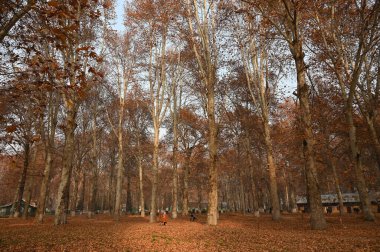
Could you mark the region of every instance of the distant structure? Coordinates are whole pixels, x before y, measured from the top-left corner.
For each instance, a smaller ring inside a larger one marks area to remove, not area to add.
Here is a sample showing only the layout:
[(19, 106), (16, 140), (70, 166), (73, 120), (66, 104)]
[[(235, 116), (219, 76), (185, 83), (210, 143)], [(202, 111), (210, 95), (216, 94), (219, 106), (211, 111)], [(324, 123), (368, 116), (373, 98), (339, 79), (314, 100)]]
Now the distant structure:
[[(350, 213), (354, 210), (356, 213), (360, 209), (361, 205), (360, 198), (358, 193), (343, 193), (342, 196), (343, 200), (343, 204), (345, 208), (345, 212)], [(328, 212), (327, 209), (331, 209), (333, 213), (339, 211), (339, 202), (337, 194), (324, 194), (320, 196), (322, 201), (322, 206), (325, 207), (325, 211)], [(371, 203), (374, 207), (374, 211), (379, 211), (380, 197), (380, 192), (370, 192), (369, 194)], [(307, 196), (297, 196), (296, 200), (297, 204), (298, 210), (308, 212)]]
[[(13, 203), (10, 203), (0, 206), (0, 217), (9, 217), (11, 213), (10, 213)], [(35, 203), (31, 203), (29, 206), (28, 213), (29, 216), (35, 216), (37, 208), (37, 207)], [(24, 199), (21, 202), (21, 214), (23, 213), (24, 209), (26, 203)]]

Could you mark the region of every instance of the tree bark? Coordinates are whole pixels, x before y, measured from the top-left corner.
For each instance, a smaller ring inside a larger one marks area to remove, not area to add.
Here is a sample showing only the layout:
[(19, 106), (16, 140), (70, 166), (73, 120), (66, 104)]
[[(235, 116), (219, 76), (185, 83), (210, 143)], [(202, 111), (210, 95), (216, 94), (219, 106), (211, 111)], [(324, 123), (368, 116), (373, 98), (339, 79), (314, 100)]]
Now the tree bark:
[(30, 181), (30, 184), (27, 191), (27, 194), (25, 202), (23, 214), (22, 218), (25, 219), (27, 219), (29, 214), (29, 207), (31, 202), (33, 186), (33, 181)]
[(263, 111), (263, 121), (264, 133), (265, 143), (267, 151), (267, 161), (269, 177), (270, 191), (271, 198), (272, 212), (272, 219), (274, 220), (278, 220), (281, 218), (280, 209), (280, 205), (279, 201), (277, 184), (276, 167), (273, 156), (273, 150), (269, 127), (269, 122), (267, 113)]
[(210, 225), (217, 225), (218, 215), (218, 174), (216, 162), (217, 162), (217, 127), (215, 117), (215, 69), (211, 69), (209, 72), (209, 79), (207, 83), (207, 110), (208, 120), (209, 136), (208, 140), (209, 148), (209, 192), (208, 199), (209, 203), (208, 210), (207, 223)]
[(173, 100), (173, 175), (172, 179), (173, 185), (173, 192), (172, 213), (172, 218), (175, 219), (177, 218), (178, 196), (178, 175), (177, 168), (178, 164), (177, 160), (178, 146), (178, 119), (177, 102), (176, 83), (173, 83), (173, 90), (172, 94)]
[(356, 134), (356, 128), (354, 125), (352, 113), (352, 103), (348, 100), (346, 111), (346, 118), (349, 128), (349, 136), (352, 162), (354, 163), (354, 168), (356, 184), (358, 191), (365, 220), (370, 221), (375, 221), (375, 217), (371, 209), (371, 205), (368, 194), (365, 180), (362, 168), (361, 159), (361, 155), (357, 145)]
[(75, 216), (76, 214), (76, 206), (77, 202), (78, 188), (79, 181), (78, 174), (76, 174), (74, 175), (73, 184), (73, 189), (70, 200), (70, 208), (69, 206), (71, 216)]
[(46, 144), (45, 151), (44, 169), (43, 178), (41, 184), (37, 210), (36, 216), (36, 220), (38, 223), (42, 223), (44, 217), (46, 205), (46, 198), (48, 193), (49, 187), (50, 178), (51, 170), (53, 162), (53, 158), (52, 158), (55, 146), (55, 135), (57, 123), (58, 122), (57, 118), (59, 105), (58, 101), (57, 94), (51, 93), (50, 102), (49, 101), (48, 123), (49, 127), (48, 128)]
[(120, 219), (121, 211), (121, 207), (122, 201), (121, 203), (122, 193), (122, 188), (124, 176), (123, 155), (123, 139), (122, 124), (122, 120), (124, 112), (124, 107), (123, 105), (121, 109), (120, 107), (119, 118), (118, 139), (118, 159), (117, 163), (116, 192), (115, 198), (114, 215), (114, 219), (117, 221), (121, 220)]
[(153, 165), (152, 169), (153, 173), (152, 188), (151, 200), (150, 219), (150, 223), (152, 223), (156, 222), (157, 206), (157, 190), (158, 162), (159, 142), (159, 127), (155, 123), (154, 130), (154, 137), (153, 158)]
[(55, 225), (66, 224), (67, 222), (67, 215), (68, 201), (70, 182), (71, 173), (73, 164), (74, 144), (74, 134), (76, 126), (76, 122), (77, 106), (73, 100), (69, 98), (66, 98), (66, 114), (65, 133), (65, 142), (63, 158), (63, 164), (60, 183), (58, 193), (56, 204), (55, 219), (54, 221)]
[(91, 172), (90, 193), (88, 204), (88, 218), (93, 218), (94, 216), (96, 205), (95, 206), (97, 193), (98, 173), (98, 152), (97, 129), (96, 125), (97, 107), (97, 101), (94, 101), (93, 118), (92, 135), (92, 140), (93, 144), (92, 149), (92, 163), (91, 161), (92, 168)]
[(30, 144), (29, 140), (26, 140), (26, 142), (24, 145), (24, 161), (22, 173), (21, 173), (18, 185), (15, 196), (15, 200), (13, 201), (13, 205), (11, 209), (11, 214), (13, 214), (13, 217), (20, 217), (21, 211), (21, 206), (22, 198), (24, 193), (25, 185), (26, 181), (27, 171), (29, 167), (30, 155)]
[(183, 199), (183, 203), (182, 216), (187, 216), (189, 212), (188, 211), (189, 207), (188, 202), (189, 204), (189, 197), (188, 199), (189, 193), (189, 181), (190, 163), (192, 153), (192, 149), (191, 148), (187, 148), (189, 149), (186, 149), (186, 153), (184, 165), (184, 178)]
[(339, 178), (338, 178), (335, 165), (331, 159), (329, 159), (328, 164), (329, 165), (331, 170), (332, 170), (333, 174), (335, 189), (338, 198), (339, 204), (339, 210), (341, 217), (344, 213), (344, 208), (343, 199), (340, 187)]
[[(303, 134), (303, 147), (305, 162), (305, 170), (307, 182), (307, 190), (311, 216), (310, 219), (311, 229), (325, 229), (327, 225), (323, 212), (321, 198), (317, 176), (317, 173), (315, 165), (314, 142), (311, 124), (311, 116), (309, 102), (309, 88), (306, 82), (306, 67), (304, 61), (304, 54), (302, 48), (302, 44), (298, 37), (298, 32), (297, 34), (296, 38), (293, 42), (293, 45), (289, 45), (296, 65), (297, 75), (297, 92), (300, 103), (300, 113), (303, 129), (302, 136)], [(297, 26), (295, 31), (299, 32)]]
[(137, 157), (139, 172), (139, 187), (140, 195), (139, 199), (141, 212), (140, 213), (141, 217), (145, 217), (145, 205), (144, 194), (143, 177), (143, 173), (142, 156), (140, 143), (140, 139), (138, 135), (137, 137), (138, 157)]
[(252, 155), (250, 152), (250, 142), (248, 134), (248, 132), (247, 130), (245, 141), (246, 155), (248, 159), (249, 164), (250, 178), (251, 189), (252, 197), (252, 204), (253, 208), (254, 216), (258, 217), (260, 216), (257, 191), (256, 185), (255, 178), (254, 170), (255, 171), (253, 162)]

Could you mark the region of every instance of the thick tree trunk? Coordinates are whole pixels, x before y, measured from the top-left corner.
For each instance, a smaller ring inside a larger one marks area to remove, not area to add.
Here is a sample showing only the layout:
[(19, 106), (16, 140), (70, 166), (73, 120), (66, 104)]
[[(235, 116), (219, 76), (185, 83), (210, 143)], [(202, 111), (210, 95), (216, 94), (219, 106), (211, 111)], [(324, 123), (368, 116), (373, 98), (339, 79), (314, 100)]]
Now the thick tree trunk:
[(158, 162), (159, 142), (159, 128), (155, 122), (154, 131), (154, 137), (153, 158), (153, 165), (152, 169), (153, 173), (151, 201), (150, 218), (150, 223), (152, 223), (156, 222), (157, 206), (157, 192)]
[(126, 206), (126, 212), (129, 214), (131, 214), (133, 209), (132, 198), (131, 181), (131, 176), (129, 172), (127, 170), (127, 177), (126, 175), (127, 181), (127, 189)]
[(183, 178), (184, 182), (183, 195), (183, 203), (182, 216), (187, 216), (189, 213), (189, 207), (188, 203), (189, 197), (189, 181), (190, 163), (192, 153), (192, 149), (191, 148), (187, 148), (189, 149), (186, 149), (186, 153), (184, 167), (184, 173)]
[(45, 161), (45, 167), (42, 181), (41, 183), (40, 192), (36, 217), (36, 221), (41, 224), (43, 221), (44, 213), (45, 215), (46, 200), (50, 178), (50, 173), (52, 165), (53, 160), (52, 157), (52, 148), (54, 148), (54, 146), (49, 146), (48, 144), (47, 149)]
[[(370, 117), (366, 116), (366, 119), (370, 134), (373, 145), (373, 149), (374, 147), (377, 163), (377, 165), (380, 172), (380, 143), (377, 132), (375, 127), (374, 118), (375, 117), (368, 118)], [(380, 85), (379, 83), (378, 85)]]
[(356, 128), (354, 125), (352, 113), (352, 104), (348, 98), (348, 102), (346, 108), (346, 118), (349, 128), (349, 135), (351, 154), (351, 159), (354, 164), (354, 170), (355, 174), (356, 184), (358, 190), (361, 203), (362, 209), (364, 215), (364, 219), (368, 221), (374, 221), (375, 217), (371, 210), (371, 205), (368, 194), (365, 180), (362, 168), (361, 159), (361, 155), (359, 149), (357, 145)]
[(139, 148), (138, 159), (139, 177), (139, 193), (140, 191), (139, 198), (139, 202), (141, 211), (140, 213), (141, 217), (145, 217), (145, 204), (144, 195), (143, 176), (143, 171), (142, 158), (142, 154), (141, 152), (139, 138), (138, 141), (138, 150)]
[(38, 223), (42, 223), (45, 212), (46, 203), (46, 199), (49, 189), (50, 175), (53, 162), (53, 158), (52, 157), (55, 146), (55, 135), (57, 123), (57, 117), (59, 104), (58, 101), (57, 94), (51, 93), (49, 105), (48, 128), (45, 155), (44, 166), (45, 166), (44, 170), (43, 177), (41, 184), (36, 216), (36, 220)]
[(173, 185), (173, 191), (172, 218), (175, 219), (177, 218), (178, 196), (178, 175), (177, 168), (178, 164), (177, 163), (178, 141), (178, 118), (177, 103), (176, 84), (172, 84), (174, 85), (173, 90), (173, 95), (172, 93), (173, 99), (173, 175), (172, 179)]
[(273, 156), (273, 152), (272, 141), (271, 141), (269, 125), (268, 116), (267, 112), (263, 112), (263, 119), (264, 134), (265, 142), (267, 153), (267, 161), (269, 176), (269, 186), (271, 198), (272, 212), (272, 219), (275, 220), (279, 220), (281, 216), (280, 211), (280, 206), (278, 194), (277, 182), (276, 171), (276, 167)]
[(215, 82), (215, 70), (211, 69), (209, 72), (210, 76), (207, 85), (207, 111), (208, 119), (209, 137), (208, 141), (209, 147), (209, 189), (208, 206), (208, 210), (207, 223), (210, 225), (217, 225), (218, 215), (218, 178), (217, 163), (217, 127), (215, 117), (215, 92), (214, 88)]
[(93, 218), (96, 209), (95, 208), (96, 199), (97, 193), (98, 171), (98, 150), (97, 152), (98, 146), (97, 139), (96, 118), (97, 110), (97, 106), (96, 104), (93, 112), (94, 114), (92, 138), (93, 143), (92, 150), (92, 170), (90, 186), (90, 194), (88, 204), (88, 218)]
[(116, 191), (115, 199), (114, 214), (114, 219), (117, 221), (121, 220), (120, 219), (121, 211), (121, 207), (122, 201), (121, 203), (122, 195), (122, 188), (124, 175), (123, 156), (123, 135), (122, 131), (121, 122), (119, 122), (118, 143), (118, 160), (117, 164)]
[(15, 200), (13, 201), (13, 205), (11, 209), (11, 214), (13, 214), (13, 217), (20, 217), (21, 211), (21, 204), (24, 192), (25, 186), (26, 181), (27, 171), (29, 167), (30, 155), (30, 144), (28, 140), (27, 141), (24, 145), (24, 161), (22, 173), (21, 173), (18, 185), (15, 196)]
[(67, 209), (70, 183), (70, 179), (72, 168), (74, 149), (74, 134), (76, 126), (76, 118), (77, 110), (76, 105), (73, 100), (67, 100), (66, 103), (67, 113), (65, 127), (66, 125), (65, 134), (65, 142), (63, 158), (63, 164), (60, 183), (58, 191), (57, 202), (56, 200), (55, 222), (54, 220), (55, 225), (66, 224), (67, 220)]
[(303, 134), (303, 148), (306, 165), (305, 166), (305, 170), (307, 181), (307, 189), (311, 215), (310, 219), (311, 229), (325, 229), (327, 225), (325, 219), (323, 212), (320, 192), (318, 183), (316, 167), (315, 167), (314, 144), (311, 122), (311, 116), (309, 104), (309, 88), (306, 82), (306, 67), (304, 61), (304, 54), (302, 48), (302, 42), (296, 39), (291, 47), (292, 54), (295, 61), (297, 73), (297, 91), (300, 104), (300, 113), (303, 129), (302, 136)]
[(31, 180), (30, 183), (29, 187), (27, 191), (26, 201), (25, 202), (23, 214), (22, 218), (25, 219), (29, 218), (28, 217), (29, 211), (29, 207), (31, 202), (33, 186), (33, 182)]

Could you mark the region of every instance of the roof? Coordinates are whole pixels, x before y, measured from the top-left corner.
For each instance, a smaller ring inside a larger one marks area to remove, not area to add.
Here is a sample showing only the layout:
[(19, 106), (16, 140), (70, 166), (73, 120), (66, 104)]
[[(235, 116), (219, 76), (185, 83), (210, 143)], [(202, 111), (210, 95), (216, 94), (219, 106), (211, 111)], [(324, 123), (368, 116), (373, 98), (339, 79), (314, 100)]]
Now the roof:
[[(360, 198), (358, 193), (342, 193), (343, 203), (356, 203), (360, 202)], [(321, 196), (322, 204), (331, 203), (337, 203), (339, 202), (337, 194), (324, 194), (322, 195)], [(296, 202), (298, 203), (296, 204), (307, 204), (307, 197), (305, 196), (297, 196)]]
[[(5, 208), (10, 207), (14, 204), (12, 203), (7, 203), (9, 204), (1, 205), (0, 208)], [(29, 207), (36, 208), (37, 208), (37, 204), (35, 202), (31, 202), (29, 205)], [(24, 201), (24, 205), (26, 201), (23, 199), (22, 200), (23, 203)]]

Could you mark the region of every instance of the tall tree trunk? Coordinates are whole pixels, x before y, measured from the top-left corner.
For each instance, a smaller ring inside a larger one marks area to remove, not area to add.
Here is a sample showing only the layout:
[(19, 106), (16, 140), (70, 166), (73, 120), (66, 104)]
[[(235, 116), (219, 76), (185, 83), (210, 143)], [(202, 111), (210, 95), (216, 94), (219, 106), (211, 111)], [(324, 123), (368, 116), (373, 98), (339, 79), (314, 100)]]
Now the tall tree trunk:
[(336, 170), (336, 166), (335, 165), (331, 159), (330, 158), (328, 164), (329, 164), (331, 171), (332, 169), (333, 174), (335, 189), (338, 199), (339, 203), (339, 207), (340, 215), (342, 216), (344, 213), (344, 208), (343, 199), (340, 187), (340, 185)]
[[(201, 9), (199, 9), (195, 0), (193, 3), (191, 8), (190, 0), (187, 0), (187, 17), (190, 33), (191, 45), (196, 58), (199, 69), (199, 73), (204, 85), (206, 93), (206, 104), (204, 104), (207, 110), (208, 130), (209, 174), (208, 212), (207, 221), (208, 225), (217, 225), (218, 215), (218, 181), (217, 158), (217, 137), (218, 129), (215, 116), (215, 91), (217, 64), (217, 49), (215, 35), (215, 22), (213, 13), (215, 5), (213, 1), (208, 1), (204, 0), (203, 5), (200, 5)], [(197, 28), (199, 32), (199, 38), (201, 42), (201, 49), (197, 48), (197, 42), (195, 42), (195, 35), (193, 27), (193, 20), (196, 19)], [(202, 19), (202, 24), (198, 21)], [(195, 11), (190, 10), (193, 8)]]
[(214, 88), (215, 84), (215, 69), (211, 69), (209, 73), (210, 74), (209, 79), (207, 85), (207, 111), (208, 119), (209, 137), (208, 141), (209, 147), (209, 185), (208, 210), (207, 223), (210, 225), (217, 225), (218, 215), (218, 183), (217, 158), (217, 127), (215, 117), (215, 92)]
[(154, 126), (154, 137), (153, 158), (153, 168), (152, 166), (153, 175), (151, 200), (150, 219), (150, 223), (156, 222), (157, 202), (157, 190), (158, 162), (159, 142), (159, 128), (156, 123)]
[(46, 203), (46, 198), (48, 193), (48, 189), (50, 178), (50, 174), (53, 161), (52, 156), (52, 150), (53, 146), (48, 145), (47, 148), (45, 162), (45, 167), (42, 181), (40, 189), (40, 193), (38, 203), (37, 213), (36, 216), (36, 220), (38, 223), (42, 223), (44, 218)]
[(312, 229), (325, 229), (327, 225), (323, 212), (321, 199), (315, 164), (314, 147), (314, 142), (312, 130), (310, 109), (309, 104), (309, 88), (306, 82), (306, 67), (304, 61), (304, 53), (302, 47), (302, 43), (298, 37), (298, 29), (296, 26), (297, 35), (293, 41), (293, 45), (290, 45), (291, 51), (296, 64), (297, 76), (297, 92), (300, 103), (300, 116), (302, 123), (303, 133), (302, 131), (303, 139), (303, 148), (306, 165), (305, 166), (305, 170), (307, 182), (308, 202), (310, 206), (310, 214), (311, 212), (310, 223)]
[(177, 163), (178, 141), (178, 119), (177, 102), (176, 83), (174, 83), (173, 86), (173, 90), (172, 94), (173, 100), (173, 175), (172, 179), (173, 185), (173, 191), (172, 218), (175, 219), (177, 218), (178, 196), (178, 175), (177, 168), (178, 164)]
[(54, 221), (55, 225), (66, 224), (67, 222), (67, 209), (70, 184), (70, 180), (73, 163), (74, 145), (74, 134), (76, 126), (76, 120), (77, 108), (75, 102), (71, 99), (66, 99), (65, 104), (66, 102), (67, 116), (66, 114), (65, 133), (65, 142), (63, 158), (63, 164), (61, 176), (61, 179), (58, 190), (58, 194), (56, 204), (55, 219)]
[(28, 217), (29, 211), (29, 207), (31, 202), (33, 186), (33, 181), (28, 182), (30, 183), (29, 188), (28, 186), (27, 194), (25, 202), (23, 214), (22, 218), (25, 219), (29, 218)]
[[(366, 116), (365, 115), (371, 138), (375, 152), (377, 164), (379, 170), (380, 172), (380, 143), (376, 129), (374, 119), (376, 118), (372, 117)], [(378, 78), (379, 80), (377, 81), (380, 81), (380, 78)], [(380, 86), (380, 82), (378, 85)], [(380, 72), (379, 75), (380, 77)], [(379, 68), (380, 70), (380, 67)]]
[(248, 135), (248, 132), (246, 132), (245, 146), (246, 150), (246, 155), (248, 158), (250, 174), (250, 180), (252, 196), (252, 204), (253, 208), (254, 216), (258, 217), (260, 216), (257, 191), (256, 185), (255, 178), (254, 170), (255, 171), (253, 162), (252, 155), (250, 152), (250, 143)]
[(25, 144), (24, 145), (24, 160), (23, 169), (19, 180), (18, 187), (15, 194), (15, 198), (13, 202), (13, 205), (11, 209), (11, 214), (13, 214), (13, 217), (20, 217), (21, 211), (21, 204), (24, 192), (25, 186), (26, 181), (27, 171), (29, 167), (30, 155), (30, 143), (28, 139), (27, 139)]
[(239, 190), (241, 206), (241, 212), (244, 214), (242, 215), (246, 215), (246, 200), (244, 186), (244, 173), (243, 169), (241, 165), (239, 165), (241, 158), (240, 146), (241, 145), (237, 144), (237, 158), (236, 163), (240, 166), (238, 167), (239, 183)]
[(138, 135), (137, 137), (138, 157), (137, 157), (139, 172), (139, 193), (140, 191), (139, 198), (139, 202), (141, 211), (140, 213), (141, 217), (145, 217), (145, 205), (144, 194), (143, 177), (143, 173), (142, 156), (140, 143), (140, 139)]
[(131, 179), (131, 176), (129, 171), (127, 171), (127, 177), (126, 175), (127, 181), (127, 189), (126, 206), (126, 212), (130, 214), (130, 212), (131, 214), (133, 209), (132, 198)]
[(88, 218), (93, 218), (96, 209), (95, 208), (97, 190), (98, 176), (98, 151), (97, 130), (96, 126), (97, 106), (97, 102), (95, 101), (94, 109), (93, 110), (93, 114), (94, 118), (93, 119), (92, 136), (92, 140), (93, 144), (92, 149), (92, 163), (91, 161), (92, 169), (90, 187), (90, 194), (88, 204)]
[(267, 153), (267, 161), (269, 176), (269, 186), (271, 198), (272, 212), (272, 219), (275, 220), (279, 220), (281, 216), (280, 211), (280, 205), (279, 201), (277, 184), (276, 167), (273, 156), (273, 150), (272, 143), (270, 135), (269, 124), (268, 116), (267, 112), (263, 112), (263, 119), (264, 134), (265, 142)]
[(78, 189), (79, 179), (78, 174), (76, 174), (74, 175), (73, 184), (73, 189), (70, 200), (70, 207), (71, 216), (75, 216), (76, 214), (77, 197), (78, 193)]
[(82, 187), (79, 199), (77, 202), (76, 209), (83, 211), (84, 209), (84, 204), (86, 188), (86, 175), (85, 171), (82, 171), (83, 176), (82, 177)]
[(115, 156), (117, 155), (114, 155), (116, 151), (113, 151), (111, 155), (111, 162), (109, 175), (108, 182), (108, 209), (110, 214), (113, 215), (115, 203), (114, 199), (115, 191), (114, 175), (115, 167), (114, 167), (116, 163), (115, 160)]
[[(122, 115), (119, 115), (119, 119), (118, 140), (118, 159), (117, 163), (116, 192), (115, 200), (114, 213), (114, 219), (117, 221), (121, 220), (120, 219), (121, 211), (121, 207), (122, 201), (121, 203), (122, 195), (122, 188), (124, 175), (123, 156), (123, 142), (122, 121)], [(123, 113), (124, 109), (120, 109), (120, 114)]]
[[(41, 184), (36, 216), (36, 220), (38, 223), (42, 223), (45, 212), (46, 204), (46, 198), (48, 193), (49, 187), (50, 178), (51, 170), (53, 162), (53, 158), (52, 157), (55, 146), (55, 135), (57, 123), (58, 122), (57, 117), (59, 108), (58, 95), (50, 92), (49, 106), (48, 117), (48, 127), (46, 143), (45, 148), (45, 152), (44, 169), (43, 178)], [(41, 133), (44, 134), (44, 132)]]
[(361, 155), (359, 149), (357, 145), (356, 128), (354, 125), (352, 111), (352, 103), (349, 98), (346, 108), (346, 118), (349, 128), (349, 135), (351, 154), (351, 159), (354, 164), (354, 168), (357, 190), (358, 188), (359, 195), (364, 216), (364, 219), (368, 221), (374, 221), (375, 217), (371, 210), (371, 205), (368, 194), (365, 180), (362, 168), (361, 159)]
[(183, 195), (183, 205), (182, 214), (183, 216), (187, 216), (188, 214), (189, 204), (189, 182), (190, 162), (192, 153), (192, 149), (191, 148), (187, 148), (189, 149), (186, 149), (186, 153), (184, 167), (184, 179), (183, 177), (184, 182)]

